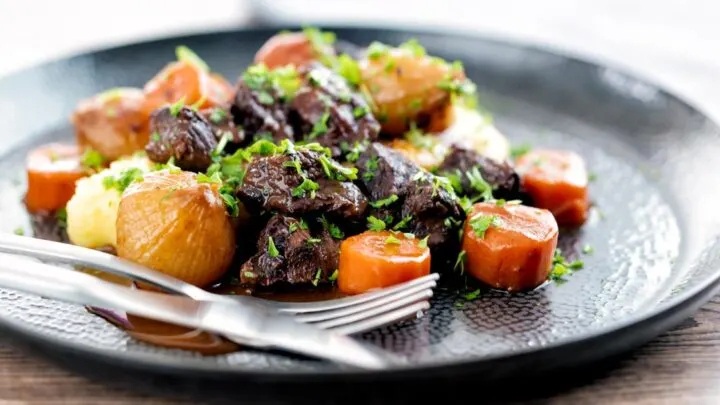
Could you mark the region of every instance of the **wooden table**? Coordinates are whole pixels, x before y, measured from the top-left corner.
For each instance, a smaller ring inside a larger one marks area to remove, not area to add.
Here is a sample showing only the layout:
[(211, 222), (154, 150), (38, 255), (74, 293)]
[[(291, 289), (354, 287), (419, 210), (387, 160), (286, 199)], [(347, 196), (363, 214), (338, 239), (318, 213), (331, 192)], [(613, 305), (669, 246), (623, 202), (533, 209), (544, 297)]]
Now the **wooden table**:
[[(564, 404), (694, 404), (720, 404), (720, 295), (673, 330), (661, 336), (637, 351), (609, 364), (587, 372), (535, 384), (527, 382), (518, 383), (512, 391), (516, 396), (510, 400), (501, 401), (496, 399), (507, 394), (478, 392), (471, 394), (481, 400), (497, 403)], [(127, 403), (160, 404), (183, 403), (268, 403), (244, 388), (221, 392), (207, 386), (197, 386), (171, 379), (121, 375), (102, 376), (96, 371), (77, 373), (74, 366), (68, 366), (26, 349), (21, 350), (5, 342), (0, 345), (0, 403), (21, 404), (118, 404)], [(286, 399), (278, 403), (292, 403), (290, 399), (307, 400), (312, 396), (320, 398), (311, 400), (312, 404), (352, 402), (329, 389), (285, 393)], [(408, 398), (407, 391), (381, 395), (386, 402), (362, 400), (362, 403), (402, 403)], [(436, 391), (430, 390), (431, 394), (444, 395), (463, 392), (467, 383), (458, 383), (462, 386), (449, 388), (438, 386)]]

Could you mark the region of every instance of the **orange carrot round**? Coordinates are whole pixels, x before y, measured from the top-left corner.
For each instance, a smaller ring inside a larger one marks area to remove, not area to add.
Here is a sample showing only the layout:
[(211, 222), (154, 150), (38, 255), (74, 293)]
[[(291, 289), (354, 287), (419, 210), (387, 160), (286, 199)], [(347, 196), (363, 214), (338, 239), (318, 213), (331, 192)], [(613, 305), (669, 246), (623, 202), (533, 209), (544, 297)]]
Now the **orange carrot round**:
[(514, 292), (532, 289), (543, 283), (549, 276), (558, 239), (558, 226), (552, 214), (547, 210), (521, 205), (506, 204), (502, 206), (492, 203), (475, 203), (472, 211), (465, 223), (462, 246), (465, 257), (464, 269), (473, 277), (492, 287)]
[(183, 60), (171, 62), (144, 85), (145, 103), (146, 112), (150, 113), (168, 104), (172, 104), (183, 100), (184, 104), (189, 106), (193, 105), (199, 109), (210, 108), (224, 105), (232, 98), (232, 87), (221, 75), (214, 73), (209, 73), (190, 61)]
[(349, 237), (342, 242), (340, 251), (338, 275), (338, 286), (341, 292), (348, 294), (359, 294), (374, 289), (383, 288), (421, 277), (430, 273), (431, 258), (429, 249), (422, 240), (408, 237), (401, 233), (396, 233), (388, 231), (368, 231)]
[(80, 162), (82, 151), (79, 146), (51, 143), (39, 147), (33, 150), (28, 154), (26, 162), (27, 178), (27, 189), (25, 200), (27, 210), (31, 213), (35, 213), (43, 211), (54, 211), (64, 207), (73, 195), (75, 191), (75, 181), (87, 175)]
[(532, 198), (532, 205), (549, 210), (555, 217), (559, 225), (572, 227), (581, 225), (587, 220), (589, 206), (588, 183), (588, 176), (583, 159), (575, 152), (563, 150), (538, 149), (532, 150), (518, 158), (516, 164), (522, 179), (522, 185)]
[[(297, 69), (317, 59), (317, 52), (306, 34), (302, 32), (292, 32), (290, 33), (280, 33), (275, 35), (266, 41), (257, 52), (254, 59), (254, 63), (262, 63), (269, 69), (273, 69), (289, 65), (294, 65)], [(322, 52), (332, 53), (333, 49), (329, 48)]]

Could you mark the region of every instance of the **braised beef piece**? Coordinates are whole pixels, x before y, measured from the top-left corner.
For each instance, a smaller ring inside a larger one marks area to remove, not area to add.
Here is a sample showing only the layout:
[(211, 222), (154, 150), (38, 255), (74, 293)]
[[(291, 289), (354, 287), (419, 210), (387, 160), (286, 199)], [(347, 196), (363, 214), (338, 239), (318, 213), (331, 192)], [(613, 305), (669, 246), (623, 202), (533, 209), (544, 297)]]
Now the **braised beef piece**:
[(370, 111), (370, 107), (361, 94), (350, 88), (344, 78), (317, 61), (303, 67), (298, 73), (304, 78), (303, 83), (291, 102), (292, 116), (298, 132), (303, 134), (305, 141), (317, 142), (331, 149), (333, 158), (340, 158), (342, 154), (341, 144), (346, 143), (352, 145), (358, 142), (372, 141), (377, 139), (380, 129), (380, 124)]
[(450, 183), (443, 178), (424, 171), (397, 151), (378, 143), (372, 143), (361, 153), (357, 163), (358, 171), (358, 179), (366, 193), (371, 196), (370, 213), (379, 219), (385, 220), (389, 214), (394, 217), (388, 228), (414, 233), (416, 237), (423, 238), (429, 235), (428, 244), (435, 255), (454, 252), (459, 243), (458, 234), (466, 215)]
[(257, 253), (242, 265), (239, 277), (241, 285), (248, 285), (265, 287), (279, 283), (319, 285), (326, 282), (338, 267), (340, 241), (333, 238), (326, 228), (316, 232), (298, 219), (282, 215), (275, 215), (269, 221), (259, 237), (257, 245)]
[(372, 200), (380, 200), (394, 195), (403, 196), (407, 194), (408, 187), (413, 183), (412, 179), (421, 169), (415, 164), (396, 151), (379, 143), (375, 142), (369, 145), (360, 154), (355, 164), (358, 169), (358, 180)]
[(64, 209), (59, 211), (43, 211), (34, 213), (30, 213), (30, 220), (34, 238), (53, 241), (57, 242), (70, 243), (66, 228), (66, 215)]
[(228, 145), (235, 146), (243, 144), (245, 137), (245, 133), (242, 127), (240, 127), (234, 123), (234, 120), (229, 108), (217, 107), (201, 110), (201, 113), (212, 126), (215, 137), (218, 142), (224, 137), (228, 137)]
[(150, 140), (145, 149), (149, 158), (153, 161), (159, 163), (166, 163), (172, 156), (175, 165), (184, 170), (198, 172), (205, 171), (212, 162), (211, 155), (218, 144), (211, 124), (199, 113), (188, 107), (184, 106), (177, 111), (171, 105), (154, 111), (150, 118), (150, 125), (151, 135)]
[(358, 219), (363, 215), (367, 206), (367, 200), (358, 187), (349, 180), (350, 175), (344, 177), (337, 169), (345, 170), (340, 164), (321, 152), (299, 148), (295, 151), (267, 156), (254, 156), (247, 168), (243, 182), (237, 191), (237, 195), (250, 213), (275, 212), (295, 216), (310, 214), (326, 214), (332, 217), (341, 217), (347, 219)]
[(459, 193), (471, 197), (480, 197), (482, 193), (482, 186), (477, 184), (477, 178), (473, 183), (473, 170), (477, 170), (481, 177), (492, 189), (492, 194), (495, 199), (503, 199), (507, 200), (522, 199), (520, 177), (509, 162), (499, 162), (490, 158), (483, 156), (472, 150), (453, 145), (443, 161), (437, 170), (437, 174), (453, 178), (460, 187)]
[(237, 83), (235, 98), (230, 110), (235, 125), (241, 127), (246, 135), (246, 139), (249, 143), (259, 138), (265, 138), (277, 142), (285, 139), (294, 140), (294, 132), (292, 127), (288, 122), (288, 108), (280, 96), (280, 91), (267, 84), (254, 79), (247, 75)]

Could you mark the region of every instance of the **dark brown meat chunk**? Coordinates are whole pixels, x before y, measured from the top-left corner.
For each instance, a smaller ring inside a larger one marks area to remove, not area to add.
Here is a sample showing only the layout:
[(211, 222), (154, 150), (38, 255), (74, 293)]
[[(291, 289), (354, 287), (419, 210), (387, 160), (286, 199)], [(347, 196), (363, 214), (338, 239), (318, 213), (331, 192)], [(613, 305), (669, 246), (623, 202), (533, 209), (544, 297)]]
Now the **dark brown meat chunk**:
[(291, 103), (291, 107), (293, 111), (293, 120), (298, 128), (298, 132), (304, 134), (304, 140), (317, 142), (331, 149), (333, 158), (339, 158), (342, 154), (341, 143), (352, 144), (376, 140), (380, 130), (380, 124), (370, 112), (370, 108), (362, 95), (350, 88), (344, 78), (320, 63), (315, 62), (304, 67), (300, 72), (304, 80), (304, 84), (296, 93)]
[[(493, 197), (497, 199), (513, 200), (522, 198), (520, 177), (509, 162), (499, 162), (487, 157), (483, 156), (472, 150), (453, 145), (444, 160), (438, 168), (437, 173), (451, 179), (458, 193), (473, 198), (482, 196), (483, 187), (482, 180), (490, 186)], [(479, 172), (481, 179), (476, 179)], [(479, 202), (483, 198), (478, 198)]]
[(378, 143), (372, 143), (358, 158), (359, 180), (367, 194), (371, 196), (371, 214), (377, 218), (385, 221), (389, 214), (393, 218), (389, 228), (414, 233), (419, 239), (429, 235), (428, 244), (435, 254), (449, 247), (455, 248), (458, 243), (458, 232), (465, 218), (465, 213), (450, 183), (444, 179), (422, 170), (416, 165), (398, 152)]
[[(238, 197), (251, 213), (274, 212), (295, 216), (310, 214), (326, 214), (332, 217), (339, 217), (347, 219), (357, 219), (363, 215), (367, 206), (367, 200), (358, 187), (350, 181), (338, 180), (338, 174), (333, 168), (340, 167), (339, 163), (321, 153), (304, 149), (299, 149), (292, 153), (286, 153), (269, 156), (255, 156), (248, 166), (243, 182), (237, 192)], [(333, 178), (328, 177), (326, 167)]]
[(375, 141), (369, 145), (359, 156), (356, 163), (358, 170), (358, 178), (366, 193), (374, 200), (379, 200), (387, 198), (393, 195), (403, 196), (407, 194), (408, 187), (412, 184), (412, 180), (422, 169), (396, 151)]
[(66, 214), (64, 209), (56, 211), (43, 211), (35, 213), (30, 213), (30, 220), (34, 238), (66, 243), (70, 243), (66, 228)]
[(271, 87), (265, 88), (253, 82), (254, 89), (242, 78), (237, 85), (235, 98), (230, 110), (235, 125), (241, 127), (245, 135), (246, 140), (250, 142), (261, 138), (270, 139), (277, 143), (284, 139), (294, 140), (294, 130), (288, 122), (288, 116), (287, 105), (279, 98), (279, 91)]
[(265, 228), (261, 233), (257, 244), (258, 252), (242, 265), (239, 278), (242, 285), (267, 287), (278, 283), (319, 285), (326, 282), (338, 267), (339, 253), (339, 240), (334, 239), (326, 229), (322, 229), (313, 236), (313, 231), (297, 219), (281, 215), (276, 215), (269, 220)]
[(228, 108), (219, 107), (215, 107), (202, 110), (201, 113), (212, 126), (215, 137), (218, 142), (224, 137), (228, 137), (228, 144), (233, 145), (242, 145), (245, 139), (245, 133), (243, 129), (234, 123), (233, 117)]
[(150, 122), (151, 138), (145, 149), (149, 158), (153, 161), (159, 163), (167, 163), (170, 158), (174, 158), (174, 164), (184, 170), (198, 172), (205, 171), (212, 162), (211, 155), (217, 144), (213, 129), (209, 122), (201, 115), (192, 109), (185, 107), (180, 108), (175, 115), (172, 107), (164, 107), (157, 110), (151, 115)]

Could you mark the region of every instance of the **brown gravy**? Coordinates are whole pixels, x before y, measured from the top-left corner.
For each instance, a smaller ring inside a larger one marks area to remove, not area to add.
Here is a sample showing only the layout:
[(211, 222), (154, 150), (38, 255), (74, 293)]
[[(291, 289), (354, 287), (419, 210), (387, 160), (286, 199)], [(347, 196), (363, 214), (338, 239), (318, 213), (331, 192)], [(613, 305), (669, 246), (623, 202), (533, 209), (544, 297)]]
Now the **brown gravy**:
[[(121, 329), (137, 340), (159, 346), (176, 349), (190, 350), (205, 355), (215, 355), (228, 353), (241, 350), (241, 346), (222, 337), (210, 333), (127, 314), (108, 311), (100, 308), (86, 307), (89, 312), (102, 318)], [(336, 288), (313, 291), (291, 291), (278, 293), (262, 292), (252, 295), (260, 297), (279, 301), (294, 302), (308, 302), (338, 298), (344, 296)], [(81, 269), (104, 280), (123, 285), (133, 286), (132, 282), (125, 278), (91, 269)], [(208, 289), (212, 292), (220, 294), (241, 295), (248, 295), (248, 290), (241, 288), (221, 284)]]

